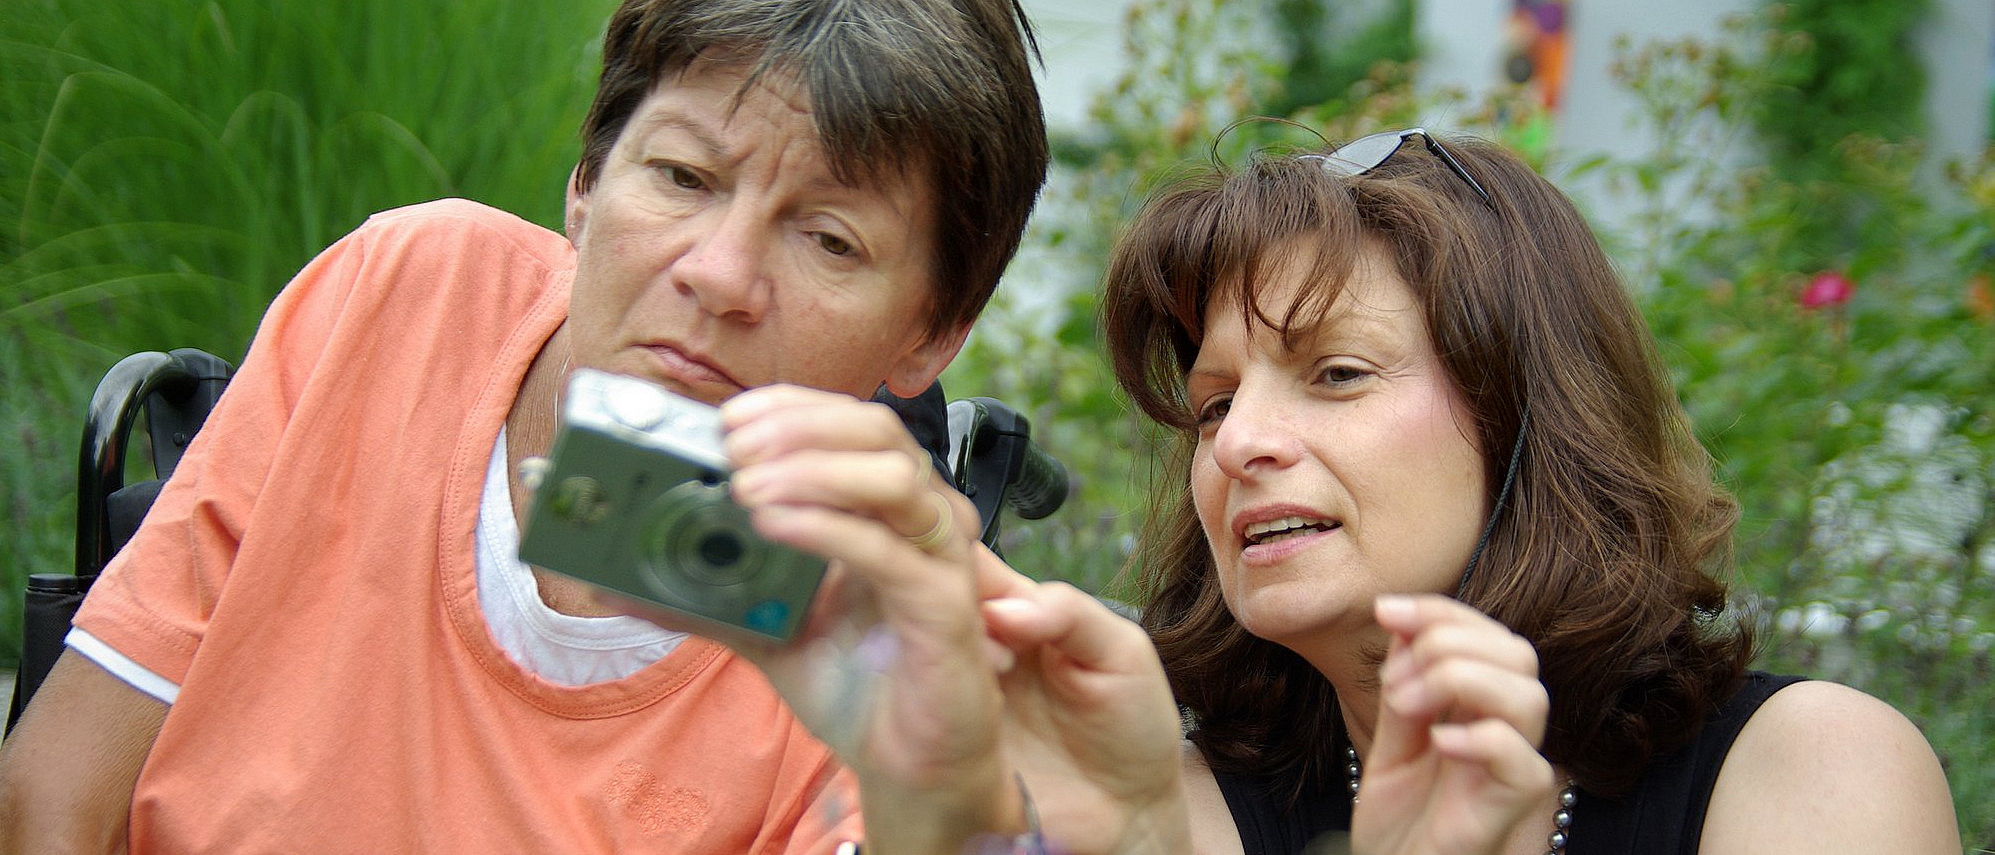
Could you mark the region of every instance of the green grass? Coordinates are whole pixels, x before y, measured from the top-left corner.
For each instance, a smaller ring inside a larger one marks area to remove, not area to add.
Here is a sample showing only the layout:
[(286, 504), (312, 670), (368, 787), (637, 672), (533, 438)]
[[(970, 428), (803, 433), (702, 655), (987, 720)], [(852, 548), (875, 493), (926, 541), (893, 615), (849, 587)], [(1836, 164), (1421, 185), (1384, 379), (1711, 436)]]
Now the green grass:
[(77, 444), (84, 405), (101, 372), (127, 353), (193, 345), (238, 361), (269, 298), (315, 253), (376, 211), (442, 196), (471, 197), (550, 225), (559, 224), (563, 183), (580, 148), (576, 129), (592, 92), (607, 1), (525, 3), (502, 0), (352, 0), (336, 4), (273, 0), (157, 0), (141, 3), (11, 0), (0, 14), (0, 311), (0, 434), (10, 442), (0, 464), (7, 542), (0, 555), (0, 665), (17, 660), (19, 593), (24, 574), (70, 569)]

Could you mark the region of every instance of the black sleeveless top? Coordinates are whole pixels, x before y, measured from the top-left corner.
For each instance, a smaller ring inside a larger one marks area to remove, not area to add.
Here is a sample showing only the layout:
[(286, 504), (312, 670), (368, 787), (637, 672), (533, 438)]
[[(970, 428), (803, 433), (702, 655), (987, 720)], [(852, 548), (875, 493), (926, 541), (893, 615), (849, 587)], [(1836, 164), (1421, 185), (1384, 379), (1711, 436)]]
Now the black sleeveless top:
[[(1774, 693), (1804, 678), (1748, 672), (1739, 690), (1710, 716), (1692, 743), (1652, 762), (1637, 785), (1620, 799), (1610, 799), (1579, 791), (1566, 855), (1671, 854), (1693, 855), (1697, 852), (1709, 798), (1729, 748), (1754, 712)], [(1304, 789), (1295, 809), (1285, 807), (1292, 785), (1265, 777), (1214, 773), (1240, 834), (1246, 855), (1301, 855), (1320, 837), (1341, 837), (1351, 826), (1350, 792), (1342, 784)]]

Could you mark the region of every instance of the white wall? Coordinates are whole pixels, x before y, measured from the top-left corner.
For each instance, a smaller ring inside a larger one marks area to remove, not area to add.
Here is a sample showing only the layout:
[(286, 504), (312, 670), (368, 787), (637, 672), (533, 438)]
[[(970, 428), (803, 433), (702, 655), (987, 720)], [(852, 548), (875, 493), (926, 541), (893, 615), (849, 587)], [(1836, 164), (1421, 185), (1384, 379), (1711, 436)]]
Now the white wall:
[(1951, 160), (1977, 157), (1989, 142), (1991, 89), (1995, 89), (1995, 0), (1936, 0), (1931, 17), (1918, 34), (1918, 44), (1925, 61), (1927, 83), (1928, 143), (1930, 147), (1929, 168)]
[[(1428, 91), (1459, 91), (1473, 102), (1503, 79), (1504, 48), (1501, 29), (1512, 7), (1512, 0), (1415, 0), (1416, 43), (1421, 54), (1419, 84)], [(1456, 127), (1460, 124), (1452, 115), (1441, 114), (1421, 119), (1423, 123), (1437, 130)]]
[[(1717, 34), (1724, 16), (1751, 8), (1757, 0), (1570, 0), (1567, 13), (1568, 51), (1564, 86), (1552, 142), (1560, 163), (1577, 163), (1603, 154), (1632, 159), (1655, 149), (1658, 141), (1652, 129), (1639, 126), (1638, 103), (1610, 74), (1616, 40), (1624, 36), (1639, 41)], [(1472, 106), (1503, 83), (1501, 26), (1514, 5), (1509, 0), (1417, 0), (1416, 21), (1424, 54), (1418, 83), (1425, 92), (1460, 91)], [(1598, 226), (1614, 232), (1625, 228), (1635, 212), (1630, 201), (1611, 192), (1602, 173), (1580, 178), (1552, 176), (1586, 208)], [(1430, 127), (1456, 126), (1449, 115), (1426, 119)]]
[[(1750, 12), (1759, 0), (1674, 0), (1665, 4), (1639, 0), (1574, 0), (1569, 19), (1571, 44), (1566, 98), (1558, 117), (1556, 143), (1568, 162), (1581, 162), (1601, 154), (1635, 159), (1663, 143), (1656, 129), (1643, 123), (1637, 98), (1609, 71), (1615, 59), (1614, 43), (1625, 38), (1636, 44), (1689, 37), (1716, 38), (1727, 16)], [(1597, 174), (1562, 182), (1568, 192), (1577, 196), (1602, 229), (1625, 230), (1636, 211), (1635, 201), (1609, 187), (1606, 175)], [(1712, 156), (1738, 163), (1752, 155), (1742, 147), (1743, 134), (1724, 139), (1735, 144), (1714, 148)], [(1683, 217), (1696, 217), (1706, 214), (1694, 199), (1684, 199), (1685, 189), (1676, 187)], [(1717, 137), (1717, 130), (1709, 125), (1683, 131), (1689, 139), (1677, 140), (1678, 145), (1689, 145), (1699, 138)]]
[[(1654, 129), (1640, 125), (1637, 100), (1610, 73), (1616, 42), (1624, 37), (1636, 43), (1692, 37), (1716, 38), (1726, 17), (1757, 9), (1760, 0), (1570, 0), (1568, 9), (1569, 47), (1566, 83), (1553, 141), (1562, 162), (1575, 163), (1600, 154), (1639, 159), (1660, 143)], [(1918, 34), (1918, 49), (1927, 68), (1928, 173), (1947, 160), (1977, 156), (1988, 143), (1990, 87), (1995, 84), (1995, 0), (1935, 0), (1932, 19)], [(1417, 22), (1425, 57), (1419, 84), (1429, 92), (1455, 87), (1472, 94), (1486, 91), (1501, 82), (1499, 26), (1512, 5), (1508, 0), (1418, 0)], [(1555, 176), (1607, 230), (1624, 229), (1634, 212), (1630, 199), (1610, 191), (1601, 174), (1578, 179)], [(1731, 159), (1751, 156), (1736, 142), (1723, 152)], [(1430, 120), (1435, 126), (1448, 127), (1446, 116)], [(1693, 199), (1684, 215), (1697, 215)]]
[(1130, 0), (1024, 0), (1023, 6), (1034, 25), (1045, 66), (1039, 77), (1042, 100), (1049, 126), (1065, 131), (1085, 125), (1088, 103), (1095, 93), (1112, 85), (1124, 62), (1121, 28)]

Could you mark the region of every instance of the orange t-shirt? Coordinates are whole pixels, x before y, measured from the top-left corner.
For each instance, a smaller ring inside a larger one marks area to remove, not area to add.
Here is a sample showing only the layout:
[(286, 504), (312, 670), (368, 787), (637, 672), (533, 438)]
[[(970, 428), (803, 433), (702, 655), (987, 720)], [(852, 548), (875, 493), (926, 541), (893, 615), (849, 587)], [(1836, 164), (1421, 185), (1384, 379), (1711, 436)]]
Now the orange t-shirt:
[(473, 533), (489, 454), (531, 360), (565, 316), (575, 259), (565, 238), (493, 209), (455, 199), (382, 213), (317, 257), (272, 304), (243, 365), (141, 529), (97, 583), (75, 622), (81, 629), (181, 688), (137, 782), (130, 825), (132, 852), (826, 852), (857, 833), (857, 788), (827, 750), (807, 734), (756, 669), (717, 644), (697, 637), (627, 679), (567, 688), (535, 677), (504, 654), (488, 632), (476, 598)]

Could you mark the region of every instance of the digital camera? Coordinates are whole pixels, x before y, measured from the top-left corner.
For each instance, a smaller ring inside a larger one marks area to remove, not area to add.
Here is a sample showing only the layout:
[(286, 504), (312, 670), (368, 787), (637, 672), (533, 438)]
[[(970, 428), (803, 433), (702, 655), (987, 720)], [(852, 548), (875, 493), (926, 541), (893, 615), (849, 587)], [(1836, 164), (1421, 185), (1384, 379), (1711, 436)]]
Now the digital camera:
[(556, 441), (532, 504), (520, 547), (521, 560), (592, 584), (640, 615), (655, 606), (686, 628), (719, 638), (742, 637), (784, 643), (794, 636), (825, 574), (824, 559), (763, 539), (753, 532), (747, 513), (728, 498), (729, 467), (722, 450), (718, 410), (639, 379), (578, 368), (569, 380)]

